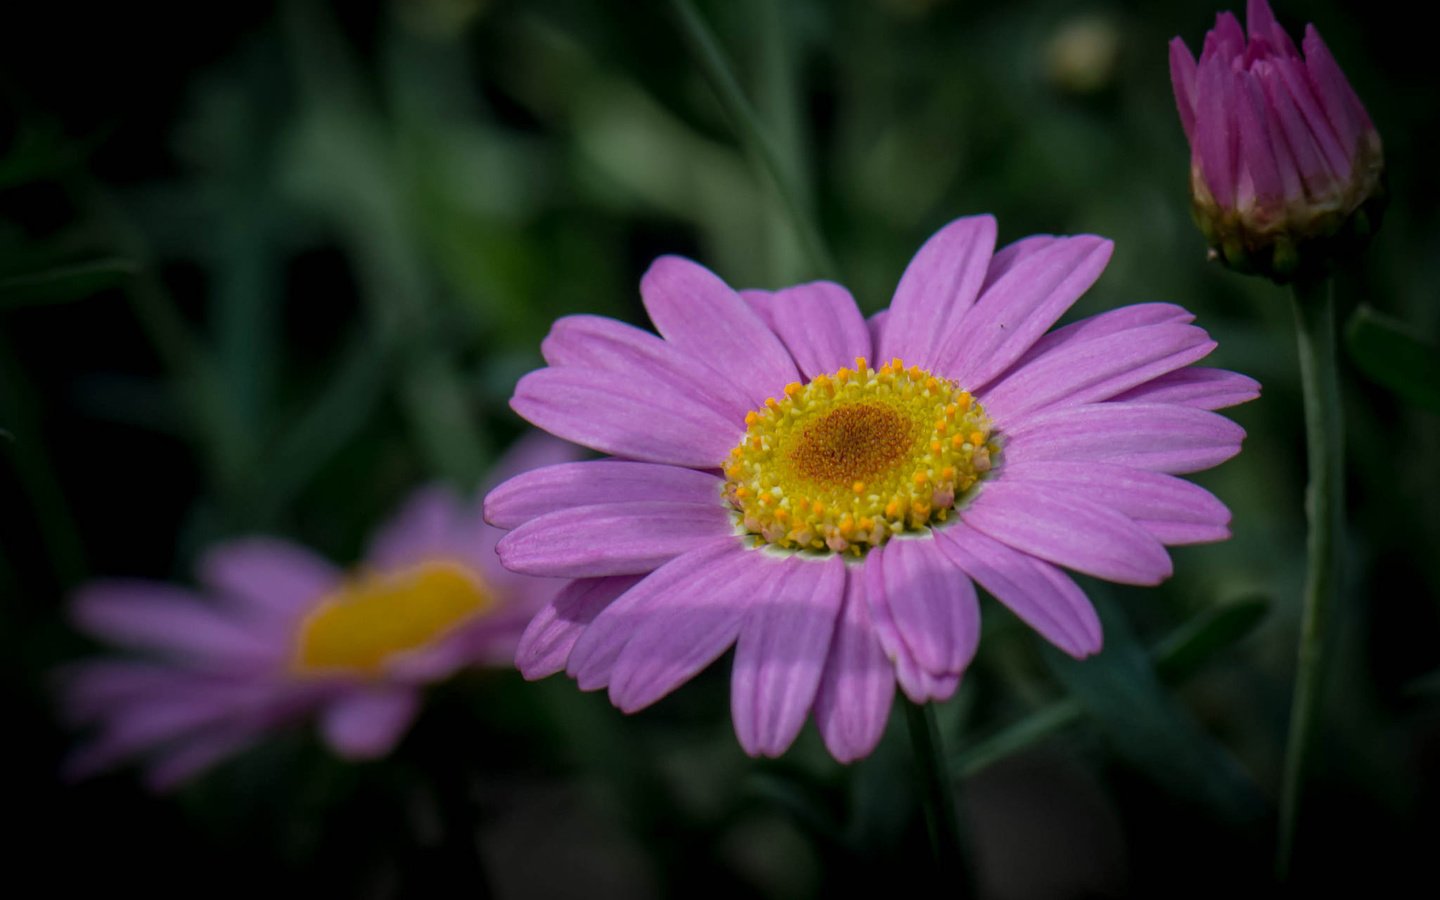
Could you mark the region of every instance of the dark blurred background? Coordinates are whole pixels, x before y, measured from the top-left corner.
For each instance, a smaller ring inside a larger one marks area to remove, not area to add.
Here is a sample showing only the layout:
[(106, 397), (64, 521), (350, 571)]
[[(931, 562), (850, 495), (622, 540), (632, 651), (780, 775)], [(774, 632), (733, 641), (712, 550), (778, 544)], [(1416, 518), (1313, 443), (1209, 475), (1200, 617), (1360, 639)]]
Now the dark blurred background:
[[(730, 731), (725, 663), (651, 710), (629, 719), (562, 678), (528, 685), (512, 673), (477, 673), (442, 687), (394, 759), (346, 767), (303, 730), (253, 751), (173, 796), (152, 797), (132, 771), (65, 785), (56, 769), (73, 740), (53, 715), (53, 669), (94, 650), (64, 622), (66, 595), (96, 574), (188, 580), (197, 551), (219, 538), (260, 531), (297, 539), (343, 563), (410, 487), (438, 476), (469, 486), (521, 431), (506, 402), (554, 317), (582, 310), (642, 323), (638, 277), (658, 253), (690, 254), (737, 286), (778, 287), (817, 275), (763, 172), (747, 154), (695, 62), (670, 4), (547, 0), (404, 0), (294, 3), (12, 4), (0, 15), (0, 675), (11, 752), (0, 774), (14, 824), (7, 882), (36, 878), (56, 895), (100, 886), (228, 897), (275, 885), (330, 896), (822, 896), (926, 884), (929, 859), (900, 722), (871, 759), (841, 768), (810, 729), (781, 761), (747, 760)], [(1106, 234), (1118, 243), (1113, 263), (1072, 316), (1155, 299), (1186, 305), (1221, 344), (1208, 362), (1259, 378), (1262, 399), (1230, 412), (1250, 433), (1242, 456), (1197, 478), (1234, 510), (1232, 541), (1175, 551), (1176, 577), (1151, 591), (1087, 585), (1107, 617), (1107, 652), (1084, 668), (1065, 663), (992, 603), (979, 656), (959, 695), (942, 711), (987, 897), (1181, 896), (1267, 881), (1304, 562), (1304, 454), (1290, 312), (1282, 290), (1208, 265), (1187, 209), (1188, 153), (1170, 95), (1166, 42), (1177, 33), (1197, 49), (1218, 8), (1209, 2), (698, 1), (831, 246), (840, 277), (868, 312), (884, 307), (906, 261), (930, 232), (957, 215), (994, 211), (1004, 242), (1037, 232)], [(1439, 422), (1346, 364), (1349, 534), (1323, 729), (1300, 835), (1299, 881), (1322, 884), (1341, 873), (1427, 873), (1440, 828)], [(1337, 283), (1343, 313), (1365, 302), (1433, 341), (1440, 335), (1437, 84), (1428, 35), (1392, 4), (1279, 3), (1275, 11), (1292, 33), (1314, 20), (1384, 136), (1392, 203), (1373, 251)], [(1064, 725), (998, 749), (986, 740), (1067, 703)], [(1191, 627), (1188, 663), (1151, 667)]]

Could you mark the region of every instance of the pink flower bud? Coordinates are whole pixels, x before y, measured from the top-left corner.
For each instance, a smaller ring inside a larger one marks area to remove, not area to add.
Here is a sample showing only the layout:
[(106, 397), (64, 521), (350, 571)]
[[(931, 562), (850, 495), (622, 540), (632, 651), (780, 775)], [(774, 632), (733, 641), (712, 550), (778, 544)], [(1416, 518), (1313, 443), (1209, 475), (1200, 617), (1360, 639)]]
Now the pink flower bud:
[(1171, 75), (1180, 118), (1191, 147), (1191, 185), (1194, 214), (1211, 247), (1211, 256), (1240, 271), (1263, 274), (1281, 282), (1325, 272), (1337, 256), (1363, 246), (1378, 225), (1383, 203), (1383, 156), (1380, 138), (1360, 100), (1313, 26), (1307, 25), (1301, 53), (1276, 20), (1266, 0), (1248, 0), (1249, 39), (1231, 12), (1221, 13), (1206, 39), (1198, 62), (1178, 36), (1170, 44)]

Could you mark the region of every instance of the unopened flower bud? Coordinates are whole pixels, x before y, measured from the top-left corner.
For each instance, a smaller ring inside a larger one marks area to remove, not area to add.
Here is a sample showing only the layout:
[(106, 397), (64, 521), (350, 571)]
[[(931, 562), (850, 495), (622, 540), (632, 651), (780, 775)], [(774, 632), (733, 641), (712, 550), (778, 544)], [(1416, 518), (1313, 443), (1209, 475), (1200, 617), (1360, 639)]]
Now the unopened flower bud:
[(1300, 51), (1277, 22), (1266, 0), (1250, 0), (1247, 10), (1248, 38), (1231, 12), (1222, 13), (1207, 36), (1198, 62), (1178, 36), (1170, 45), (1171, 74), (1180, 117), (1191, 148), (1191, 185), (1193, 210), (1214, 257), (1240, 272), (1261, 274), (1280, 282), (1326, 274), (1336, 259), (1362, 248), (1377, 228), (1384, 201), (1382, 142), (1364, 107), (1312, 24), (1307, 26)]

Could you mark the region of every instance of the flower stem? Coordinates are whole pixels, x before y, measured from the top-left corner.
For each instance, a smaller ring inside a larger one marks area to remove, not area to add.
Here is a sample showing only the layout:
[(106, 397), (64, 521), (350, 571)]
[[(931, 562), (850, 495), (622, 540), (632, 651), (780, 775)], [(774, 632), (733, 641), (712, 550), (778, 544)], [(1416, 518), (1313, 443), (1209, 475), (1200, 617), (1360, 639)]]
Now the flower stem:
[(819, 276), (832, 277), (837, 269), (819, 231), (808, 214), (805, 201), (791, 167), (786, 165), (776, 144), (742, 89), (733, 68), (707, 24), (689, 0), (672, 0), (672, 5), (684, 34), (704, 75), (748, 152), (759, 161), (769, 176), (804, 248)]
[(954, 787), (957, 782), (949, 774), (933, 704), (917, 704), (906, 701), (904, 705), (912, 747), (921, 776), (925, 816), (939, 877), (946, 882), (959, 887), (958, 896), (973, 896), (972, 870), (968, 863), (967, 847), (960, 827)]
[(1343, 428), (1337, 374), (1333, 285), (1326, 279), (1295, 284), (1293, 296), (1306, 425), (1309, 478), (1306, 505), (1309, 526), (1307, 574), (1300, 634), (1296, 678), (1281, 792), (1276, 874), (1282, 881), (1289, 876), (1299, 812), (1301, 789), (1319, 707), (1327, 623), (1334, 601), (1339, 572), (1338, 546), (1343, 506)]

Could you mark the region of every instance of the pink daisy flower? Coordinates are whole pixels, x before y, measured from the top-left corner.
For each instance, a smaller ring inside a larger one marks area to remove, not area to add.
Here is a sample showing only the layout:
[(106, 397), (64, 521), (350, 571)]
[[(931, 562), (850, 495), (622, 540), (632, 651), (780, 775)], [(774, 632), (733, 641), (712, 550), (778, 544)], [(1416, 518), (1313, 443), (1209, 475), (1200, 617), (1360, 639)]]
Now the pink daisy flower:
[[(165, 582), (109, 580), (81, 588), (70, 611), (75, 625), (99, 639), (145, 655), (77, 662), (62, 675), (62, 710), (74, 724), (94, 730), (93, 738), (74, 753), (66, 766), (72, 776), (83, 777), (137, 757), (148, 761), (148, 782), (158, 790), (174, 787), (282, 727), (314, 716), (326, 743), (340, 756), (360, 760), (386, 755), (417, 716), (423, 687), (469, 665), (510, 666), (520, 633), (534, 614), (555, 595), (562, 582), (521, 576), (500, 567), (494, 553), (501, 532), (483, 522), (478, 503), (439, 485), (418, 490), (373, 540), (364, 562), (346, 573), (299, 545), (271, 538), (240, 539), (216, 545), (199, 562), (203, 595)], [(574, 448), (544, 436), (523, 441), (500, 468), (507, 474), (575, 458)]]
[(1046, 332), (1101, 274), (1113, 246), (1097, 236), (1032, 236), (996, 251), (993, 217), (955, 220), (930, 239), (906, 269), (889, 310), (865, 321), (845, 288), (825, 282), (739, 294), (698, 264), (674, 256), (658, 259), (641, 281), (641, 298), (660, 335), (592, 315), (561, 318), (541, 347), (548, 366), (521, 379), (512, 407), (539, 428), (615, 457), (534, 470), (502, 484), (486, 498), (486, 519), (512, 531), (497, 545), (502, 563), (519, 573), (593, 579), (568, 586), (530, 623), (516, 659), (528, 679), (564, 670), (586, 690), (606, 687), (615, 706), (632, 713), (668, 694), (733, 646), (732, 715), (740, 743), (752, 756), (784, 753), (812, 711), (828, 749), (841, 762), (868, 755), (884, 730), (896, 683), (916, 703), (950, 697), (975, 652), (979, 633), (977, 583), (1062, 650), (1079, 657), (1099, 651), (1102, 633), (1095, 610), (1062, 567), (1120, 583), (1152, 585), (1172, 574), (1165, 545), (1224, 540), (1230, 513), (1213, 495), (1174, 475), (1208, 468), (1238, 453), (1244, 431), (1212, 410), (1257, 397), (1258, 383), (1234, 372), (1188, 367), (1216, 346), (1183, 308), (1161, 302), (1129, 306)]

